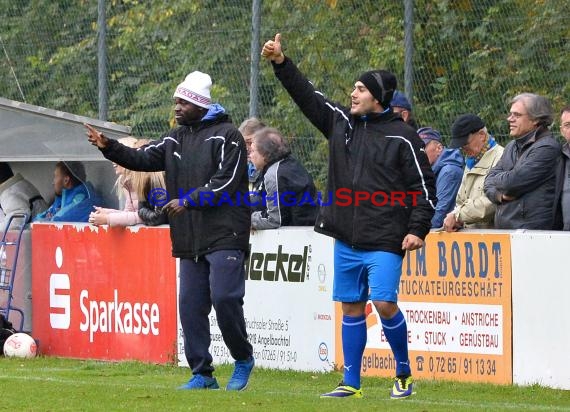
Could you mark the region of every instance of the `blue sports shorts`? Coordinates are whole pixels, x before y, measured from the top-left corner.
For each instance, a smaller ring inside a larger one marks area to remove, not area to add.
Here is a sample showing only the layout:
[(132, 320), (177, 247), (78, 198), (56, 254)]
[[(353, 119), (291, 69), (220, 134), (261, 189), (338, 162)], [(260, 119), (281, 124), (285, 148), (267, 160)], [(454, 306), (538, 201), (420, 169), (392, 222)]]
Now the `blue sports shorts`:
[(394, 253), (381, 251), (371, 251), (355, 249), (343, 242), (335, 239), (334, 254), (334, 265), (333, 300), (340, 302), (366, 302), (367, 300), (378, 301), (397, 302), (397, 298), (402, 267), (403, 256)]

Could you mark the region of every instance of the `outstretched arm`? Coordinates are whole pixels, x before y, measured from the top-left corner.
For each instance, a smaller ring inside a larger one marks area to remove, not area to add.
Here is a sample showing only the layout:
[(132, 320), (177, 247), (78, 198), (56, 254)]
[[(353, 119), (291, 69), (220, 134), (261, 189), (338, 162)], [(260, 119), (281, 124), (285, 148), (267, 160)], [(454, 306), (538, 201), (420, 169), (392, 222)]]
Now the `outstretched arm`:
[(302, 74), (290, 58), (286, 57), (283, 53), (281, 43), (281, 36), (278, 32), (273, 40), (269, 40), (264, 44), (261, 54), (268, 60), (272, 62), (275, 74), (294, 101), (308, 119), (326, 138), (330, 138), (333, 126), (336, 122), (337, 117), (342, 117), (347, 124), (347, 131), (350, 127), (350, 120), (347, 114), (348, 109), (325, 98), (323, 93), (315, 89), (314, 85)]
[(139, 171), (161, 171), (165, 169), (165, 140), (179, 144), (173, 137), (165, 136), (159, 141), (149, 143), (142, 148), (134, 149), (121, 144), (117, 140), (108, 138), (92, 126), (88, 124), (83, 124), (87, 129), (87, 133), (88, 141), (99, 149), (106, 158), (130, 170)]

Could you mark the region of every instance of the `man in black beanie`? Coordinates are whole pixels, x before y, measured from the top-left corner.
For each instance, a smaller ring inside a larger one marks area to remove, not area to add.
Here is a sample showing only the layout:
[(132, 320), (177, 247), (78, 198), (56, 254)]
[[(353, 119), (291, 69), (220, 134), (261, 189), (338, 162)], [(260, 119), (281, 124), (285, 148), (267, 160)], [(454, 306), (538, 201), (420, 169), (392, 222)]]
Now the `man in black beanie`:
[(388, 108), (396, 89), (397, 83), (395, 76), (390, 72), (383, 70), (374, 70), (363, 73), (358, 80), (364, 84), (364, 85), (372, 95), (380, 104), (384, 108)]
[[(395, 75), (385, 70), (367, 71), (355, 82), (349, 109), (324, 98), (304, 76), (289, 58), (282, 53), (281, 36), (277, 35), (263, 46), (262, 55), (272, 62), (275, 74), (304, 114), (329, 140), (329, 171), (327, 190), (333, 201), (321, 206), (314, 230), (335, 239), (333, 300), (342, 302), (342, 345), (344, 360), (344, 376), (337, 388), (320, 396), (327, 398), (362, 397), (360, 381), (361, 362), (367, 339), (365, 306), (368, 300), (372, 301), (379, 315), (384, 333), (393, 351), (396, 365), (396, 375), (391, 394), (391, 398), (406, 398), (414, 392), (407, 343), (407, 327), (404, 316), (397, 304), (397, 295), (404, 252), (421, 248), (430, 229), (436, 202), (433, 174), (421, 140), (413, 129), (391, 110), (390, 103), (397, 85)], [(408, 196), (414, 192), (418, 197)]]

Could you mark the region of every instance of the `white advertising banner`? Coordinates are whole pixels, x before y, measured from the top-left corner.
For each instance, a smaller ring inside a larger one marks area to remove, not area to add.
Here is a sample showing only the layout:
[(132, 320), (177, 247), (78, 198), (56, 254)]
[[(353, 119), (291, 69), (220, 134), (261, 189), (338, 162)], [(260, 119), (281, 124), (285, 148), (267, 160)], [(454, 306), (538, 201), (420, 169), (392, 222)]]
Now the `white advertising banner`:
[[(399, 302), (400, 308), (404, 314), (408, 328), (410, 350), (432, 352), (452, 352), (460, 354), (469, 353), (474, 354), (503, 355), (503, 316), (502, 305), (484, 305), (422, 302)], [(379, 340), (375, 338), (371, 339), (367, 343), (367, 348), (384, 349), (390, 349), (379, 322), (369, 328), (368, 336), (382, 336)]]
[[(250, 236), (251, 252), (246, 263), (246, 291), (244, 310), (249, 338), (254, 350), (256, 365), (268, 368), (307, 371), (331, 371), (334, 366), (335, 341), (334, 328), (334, 306), (332, 300), (333, 252), (333, 239), (316, 233), (309, 227), (290, 227), (283, 229), (257, 231)], [(216, 364), (233, 362), (217, 325), (216, 312), (210, 312), (211, 342), (210, 351)], [(180, 367), (188, 365), (184, 355), (182, 333), (179, 322), (178, 353)]]
[(566, 232), (528, 232), (511, 234), (513, 280), (512, 278), (513, 320), (513, 383), (522, 385), (537, 384), (560, 389), (570, 389), (570, 357), (567, 352), (570, 342), (570, 279), (567, 261), (570, 248), (570, 235)]

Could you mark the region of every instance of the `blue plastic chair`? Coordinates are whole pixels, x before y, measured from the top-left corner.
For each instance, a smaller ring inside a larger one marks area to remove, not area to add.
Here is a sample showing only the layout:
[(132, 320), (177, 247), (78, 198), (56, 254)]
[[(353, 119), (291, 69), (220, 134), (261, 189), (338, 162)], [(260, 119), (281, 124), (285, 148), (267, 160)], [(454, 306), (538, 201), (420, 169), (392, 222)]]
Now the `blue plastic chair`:
[[(13, 290), (20, 247), (23, 231), (30, 216), (25, 213), (16, 213), (9, 218), (4, 229), (0, 243), (0, 292), (7, 292), (7, 298), (4, 307), (0, 306), (0, 313), (4, 314), (5, 318), (9, 319), (11, 310), (20, 313), (20, 325), (17, 332), (23, 332), (24, 317), (24, 313), (22, 309), (12, 305), (13, 295)], [(18, 219), (22, 221), (18, 228), (17, 237), (15, 241), (7, 241), (7, 237), (14, 221)], [(2, 262), (2, 256), (5, 252), (6, 262)]]

